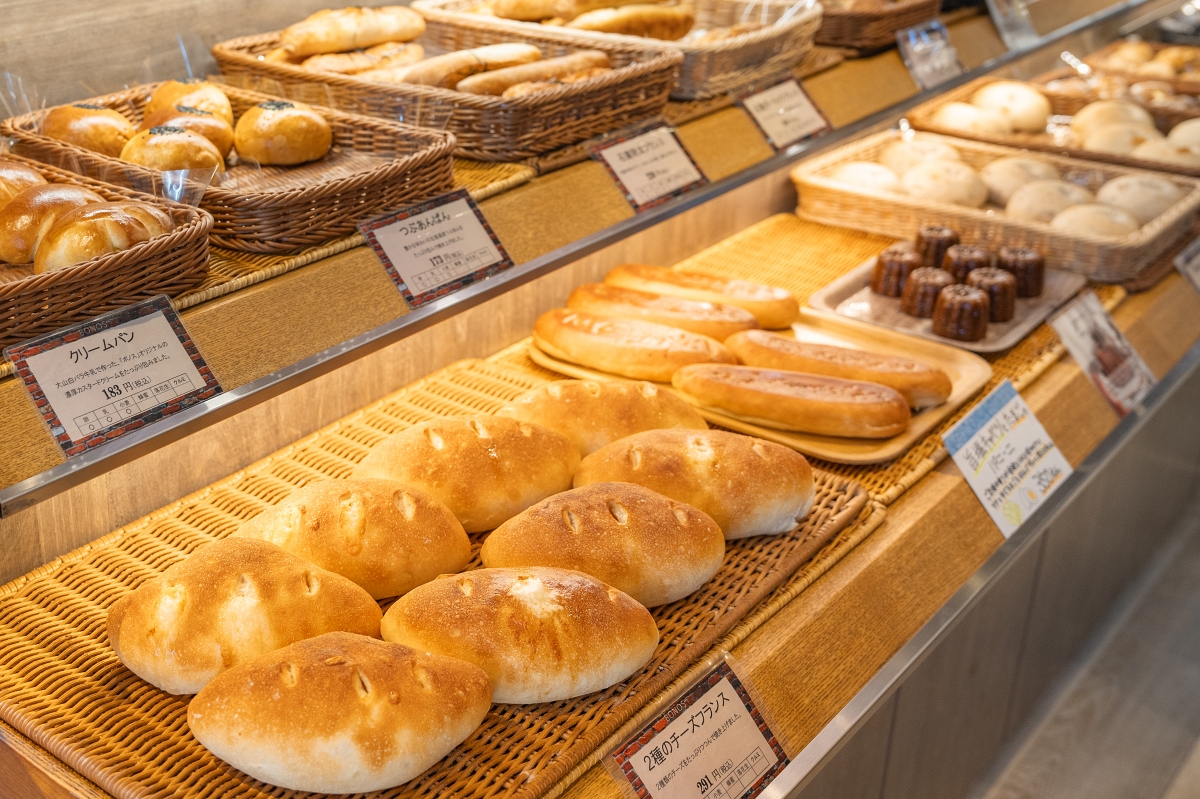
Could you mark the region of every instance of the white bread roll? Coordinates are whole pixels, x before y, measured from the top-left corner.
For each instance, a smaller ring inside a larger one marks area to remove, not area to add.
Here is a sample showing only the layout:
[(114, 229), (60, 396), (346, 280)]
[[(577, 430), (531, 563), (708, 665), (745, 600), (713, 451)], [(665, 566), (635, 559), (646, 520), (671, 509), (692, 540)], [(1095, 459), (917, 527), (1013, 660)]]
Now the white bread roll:
[(496, 416), (482, 416), (471, 419), (447, 419), (420, 423), (388, 438), (373, 448), (355, 470), (355, 477), (372, 477), (393, 480), (430, 495), (444, 503), (469, 533), (491, 530), (534, 503), (570, 487), (572, 476), (581, 458), (578, 449), (562, 435), (538, 425)]
[(1017, 81), (1000, 80), (990, 83), (981, 88), (973, 94), (970, 101), (972, 105), (998, 114), (1007, 119), (1014, 131), (1034, 133), (1045, 132), (1052, 111), (1050, 101), (1039, 91), (1031, 85)]
[(903, 189), (897, 174), (887, 167), (878, 163), (862, 161), (854, 161), (840, 165), (829, 176), (829, 180), (872, 191), (896, 193), (902, 193)]
[(1161, 140), (1165, 137), (1156, 129), (1139, 123), (1122, 122), (1095, 126), (1091, 128), (1083, 142), (1083, 149), (1095, 152), (1102, 152), (1117, 155), (1132, 155), (1139, 146), (1147, 142)]
[(650, 382), (562, 380), (549, 383), (527, 391), (497, 411), (497, 415), (541, 425), (568, 438), (584, 456), (620, 438), (650, 429), (677, 428), (705, 430), (708, 426), (697, 411), (672, 392), (661, 390)]
[(1086, 189), (1070, 182), (1059, 180), (1037, 180), (1026, 184), (1013, 193), (1006, 207), (1006, 214), (1015, 219), (1048, 223), (1059, 213), (1070, 206), (1095, 202), (1094, 195)]
[(268, 541), (327, 570), (352, 580), (376, 599), (398, 596), (442, 574), (461, 571), (471, 559), (471, 546), (462, 526), (446, 506), (423, 492), (392, 481), (365, 478), (317, 481), (297, 490), (272, 507), (243, 523), (233, 535)]
[(1136, 232), (1140, 226), (1137, 219), (1121, 209), (1096, 203), (1072, 206), (1059, 213), (1051, 222), (1052, 227), (1072, 233), (1108, 237), (1121, 237)]
[(1132, 157), (1190, 168), (1200, 168), (1200, 154), (1191, 148), (1179, 146), (1167, 140), (1158, 139), (1145, 141), (1133, 150)]
[(419, 587), (392, 604), (382, 622), (383, 638), (424, 651), (458, 658), (481, 667), (491, 680), (494, 702), (506, 703), (550, 702), (599, 691), (627, 678), (650, 660), (659, 641), (657, 626), (647, 610), (624, 593), (582, 572), (544, 567), (529, 567), (517, 569), (483, 569), (444, 577)]
[(737, 360), (715, 339), (676, 328), (639, 320), (618, 318), (565, 309), (554, 309), (540, 316), (536, 322), (533, 341), (540, 350), (555, 358), (631, 379), (667, 382), (676, 369), (688, 364), (715, 361), (733, 363)]
[(715, 573), (723, 561), (726, 539), (713, 518), (695, 508), (633, 483), (595, 483), (548, 498), (506, 522), (488, 536), (480, 553), (485, 568), (544, 566), (582, 571), (622, 591), (645, 606), (652, 607), (676, 601), (694, 592)]
[(894, 142), (883, 149), (879, 157), (879, 163), (901, 178), (908, 170), (925, 161), (939, 160), (962, 161), (959, 152), (944, 142), (917, 134), (911, 139)]
[(1183, 198), (1184, 194), (1175, 184), (1164, 178), (1138, 174), (1122, 176), (1108, 182), (1101, 187), (1096, 196), (1097, 202), (1116, 207), (1135, 217), (1143, 226), (1165, 212)]
[(267, 542), (230, 537), (205, 546), (116, 601), (108, 612), (107, 631), (110, 644), (123, 663), (142, 679), (171, 694), (192, 694), (226, 669), (295, 642), (331, 631), (344, 631), (377, 637), (381, 612), (374, 599), (350, 580), (322, 569)]
[(944, 371), (919, 360), (827, 345), (802, 342), (773, 333), (754, 330), (737, 334), (726, 340), (726, 345), (743, 364), (756, 367), (807, 373), (880, 384), (898, 391), (913, 409), (918, 410), (938, 405), (946, 401), (952, 390), (951, 381)]
[(217, 757), (258, 780), (286, 789), (335, 794), (361, 793), (392, 788), (418, 776), (460, 744), (480, 725), (490, 707), (491, 692), (486, 673), (472, 664), (349, 633), (335, 632), (310, 638), (236, 666), (210, 682), (188, 705), (187, 722), (194, 737)]
[(970, 135), (978, 135), (996, 137), (1010, 136), (1014, 131), (1010, 120), (998, 113), (970, 104), (959, 102), (950, 102), (939, 107), (933, 117), (933, 123), (939, 127)]
[(1007, 205), (1013, 193), (1022, 186), (1036, 180), (1057, 180), (1060, 176), (1056, 169), (1050, 164), (1030, 158), (1018, 157), (1006, 157), (995, 160), (983, 167), (979, 174), (988, 189), (990, 202), (1002, 207)]
[(574, 480), (577, 487), (604, 482), (633, 482), (705, 512), (720, 526), (727, 540), (759, 535), (777, 534), (792, 531), (812, 507), (815, 489), (811, 467), (802, 455), (781, 445), (748, 436), (722, 431), (653, 430), (630, 436), (598, 450), (583, 460)]
[(975, 170), (963, 163), (955, 161), (936, 160), (921, 163), (908, 170), (902, 178), (902, 185), (909, 196), (930, 201), (941, 202), (975, 208), (981, 207), (988, 199), (988, 188)]
[(758, 322), (752, 314), (741, 308), (732, 305), (687, 299), (621, 287), (603, 283), (590, 283), (578, 287), (568, 296), (567, 307), (573, 310), (603, 316), (635, 319), (685, 330), (721, 341), (739, 331), (759, 327)]
[(762, 327), (770, 329), (787, 328), (799, 318), (799, 303), (793, 294), (781, 288), (739, 279), (726, 279), (695, 272), (682, 271), (665, 267), (636, 264), (625, 264), (615, 268), (606, 275), (604, 283), (612, 285), (681, 298), (737, 306), (753, 314)]
[(1192, 148), (1200, 148), (1200, 117), (1183, 121), (1171, 129), (1167, 137), (1170, 142), (1176, 146)]
[(1092, 130), (1103, 125), (1122, 123), (1138, 124), (1147, 127), (1154, 127), (1153, 117), (1144, 109), (1128, 100), (1109, 99), (1093, 102), (1083, 108), (1073, 116), (1070, 126), (1072, 131), (1079, 140), (1085, 140)]

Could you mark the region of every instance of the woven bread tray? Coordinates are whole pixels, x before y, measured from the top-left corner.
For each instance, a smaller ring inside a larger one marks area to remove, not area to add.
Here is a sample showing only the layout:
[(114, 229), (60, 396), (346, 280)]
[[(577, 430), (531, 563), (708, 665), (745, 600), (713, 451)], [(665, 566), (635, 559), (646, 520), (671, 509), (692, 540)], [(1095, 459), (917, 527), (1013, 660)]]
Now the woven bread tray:
[(468, 29), (482, 27), (509, 34), (553, 36), (581, 48), (600, 48), (615, 45), (634, 47), (651, 46), (683, 55), (677, 81), (670, 93), (672, 99), (685, 100), (702, 99), (755, 87), (763, 88), (786, 77), (810, 50), (821, 19), (821, 6), (816, 3), (800, 8), (785, 18), (792, 4), (770, 4), (760, 0), (691, 0), (695, 13), (695, 31), (726, 27), (745, 21), (761, 22), (765, 27), (715, 43), (703, 44), (648, 39), (634, 36), (580, 30), (559, 26), (550, 26), (470, 13), (478, 0), (417, 0), (411, 6), (426, 18), (428, 29), (445, 27)]
[[(1193, 94), (1200, 93), (1200, 72), (1189, 73), (1185, 76), (1179, 76), (1169, 79), (1150, 77), (1128, 70), (1114, 69), (1104, 64), (1108, 57), (1124, 44), (1126, 40), (1117, 40), (1084, 58), (1084, 62), (1093, 67), (1099, 73), (1120, 75), (1128, 79), (1131, 83), (1146, 80), (1162, 80), (1180, 92)], [(1159, 42), (1148, 42), (1156, 53), (1162, 50), (1176, 45)]]
[(866, 52), (889, 47), (896, 44), (896, 32), (932, 20), (938, 15), (942, 0), (899, 0), (899, 2), (889, 2), (866, 8), (844, 8), (835, 1), (825, 6), (821, 27), (816, 35), (816, 43), (823, 45), (843, 47)]
[[(922, 224), (948, 225), (958, 231), (964, 243), (982, 245), (993, 249), (1003, 246), (1028, 247), (1043, 251), (1048, 265), (1075, 272), (1099, 282), (1120, 282), (1134, 276), (1190, 229), (1200, 207), (1200, 182), (1189, 178), (1162, 174), (1156, 175), (1175, 183), (1186, 195), (1176, 205), (1132, 234), (1117, 238), (1065, 233), (1042, 223), (1019, 221), (995, 212), (864, 189), (830, 180), (828, 176), (840, 165), (852, 161), (877, 161), (882, 149), (903, 136), (898, 130), (885, 130), (805, 161), (793, 173), (800, 199), (797, 215), (806, 219), (910, 240)], [(1085, 183), (1094, 191), (1100, 184), (1123, 175), (1144, 173), (1121, 166), (1083, 161), (1050, 154), (1039, 154), (1037, 158), (1055, 166), (1063, 177)], [(1022, 150), (924, 133), (955, 148), (965, 163), (977, 170), (997, 158), (1026, 154)]]
[[(334, 134), (331, 153), (319, 161), (293, 167), (234, 166), (229, 173), (236, 181), (208, 187), (200, 204), (215, 218), (211, 237), (214, 244), (239, 251), (266, 253), (294, 252), (355, 233), (357, 221), (449, 192), (453, 186), (452, 154), (454, 139), (444, 133), (318, 107), (314, 109), (328, 120)], [(16, 152), (111, 183), (133, 187), (148, 186), (160, 173), (41, 135), (40, 128), (45, 110), (5, 120), (0, 133), (14, 138)], [(86, 101), (116, 110), (138, 125), (156, 82)], [(225, 85), (236, 118), (251, 107), (273, 97)]]
[[(256, 782), (210, 755), (190, 734), (185, 721), (187, 698), (170, 696), (140, 680), (122, 666), (106, 642), (106, 610), (118, 598), (208, 542), (225, 537), (246, 520), (310, 481), (347, 475), (372, 446), (391, 433), (431, 418), (488, 412), (545, 379), (497, 363), (475, 360), (458, 362), (181, 501), (43, 567), (0, 590), (0, 718), (106, 792), (119, 797), (293, 797), (301, 795)], [(814, 509), (797, 529), (781, 536), (763, 536), (730, 542), (722, 569), (691, 597), (653, 610), (662, 639), (650, 663), (631, 678), (604, 691), (571, 700), (535, 705), (494, 705), (480, 728), (443, 760), (407, 785), (378, 795), (400, 797), (512, 797), (530, 799), (541, 795), (583, 761), (808, 561), (805, 571), (829, 569), (858, 539), (847, 527), (868, 509), (867, 494), (856, 482), (817, 471)]]
[[(1082, 93), (1052, 89), (1047, 85), (1056, 80), (1077, 76), (1075, 70), (1068, 68), (1062, 68), (1045, 73), (1031, 80), (1031, 84), (1045, 95), (1050, 101), (1053, 115), (1073, 116), (1085, 106), (1102, 98), (1095, 89), (1086, 93)], [(1175, 109), (1139, 104), (1153, 116), (1159, 129), (1165, 132), (1184, 121), (1200, 117), (1200, 107), (1192, 109)], [(1122, 98), (1134, 103), (1138, 101), (1131, 95)], [(1148, 79), (1141, 80), (1128, 80), (1129, 86)], [(1178, 92), (1182, 94), (1194, 94), (1194, 92)], [(1200, 91), (1200, 85), (1195, 89)]]
[(157, 295), (177, 296), (201, 284), (208, 274), (208, 236), (214, 220), (204, 211), (106, 184), (9, 153), (0, 157), (28, 165), (52, 183), (67, 183), (86, 187), (110, 201), (135, 200), (153, 204), (169, 212), (177, 227), (173, 231), (119, 252), (101, 256), (73, 266), (40, 274), (33, 274), (31, 266), (0, 265), (0, 349), (106, 313)]
[[(1081, 159), (1125, 166), (1145, 170), (1163, 171), (1200, 178), (1200, 167), (1188, 167), (1109, 153), (1085, 150), (1075, 145), (1071, 138), (1059, 138), (1048, 132), (1036, 133), (1015, 133), (1005, 136), (969, 133), (941, 126), (934, 121), (934, 116), (939, 108), (949, 102), (967, 102), (980, 87), (999, 80), (992, 77), (984, 77), (945, 93), (937, 98), (916, 107), (906, 114), (909, 124), (915, 129), (988, 143), (1054, 153)], [(1147, 108), (1159, 125), (1168, 132), (1177, 113), (1167, 117), (1155, 109)], [(1183, 118), (1200, 117), (1199, 111)]]
[[(279, 32), (237, 38), (215, 45), (212, 53), (227, 80), (306, 102), (317, 103), (386, 119), (402, 119), (414, 125), (437, 128), (447, 127), (457, 137), (458, 155), (484, 161), (519, 161), (657, 116), (664, 109), (680, 58), (679, 54), (655, 48), (645, 40), (632, 44), (612, 42), (593, 47), (605, 51), (616, 69), (592, 80), (509, 100), (422, 85), (372, 83), (350, 76), (313, 72), (296, 65), (264, 62), (260, 56), (279, 45)], [(546, 58), (567, 55), (585, 48), (568, 39), (543, 34), (539, 30), (508, 33), (478, 23), (458, 27), (430, 24), (419, 41), (428, 56), (491, 44), (518, 41), (538, 46)]]

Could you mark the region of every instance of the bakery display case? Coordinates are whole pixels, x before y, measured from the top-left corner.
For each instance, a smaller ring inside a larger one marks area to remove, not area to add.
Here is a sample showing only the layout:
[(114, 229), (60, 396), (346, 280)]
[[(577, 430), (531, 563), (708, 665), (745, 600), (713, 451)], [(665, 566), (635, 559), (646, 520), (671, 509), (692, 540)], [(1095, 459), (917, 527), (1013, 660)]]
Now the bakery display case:
[[(704, 706), (708, 686), (729, 685), (761, 734), (762, 748), (716, 775), (728, 796), (957, 796), (969, 792), (1196, 490), (1200, 430), (1189, 417), (1200, 390), (1200, 296), (1185, 279), (1200, 192), (1188, 170), (951, 130), (920, 121), (1002, 79), (1045, 87), (1066, 49), (1106, 73), (1128, 34), (1147, 33), (1177, 2), (1042, 2), (1029, 6), (1040, 38), (1008, 52), (988, 17), (967, 9), (941, 17), (967, 70), (937, 88), (920, 91), (882, 35), (848, 53), (822, 48), (815, 17), (772, 82), (795, 76), (830, 129), (777, 150), (748, 108), (761, 75), (735, 92), (670, 91), (692, 51), (592, 31), (528, 33), (549, 61), (597, 44), (614, 69), (513, 101), (523, 134), (471, 115), (508, 110), (505, 100), (463, 101), (457, 89), (413, 84), (378, 96), (447, 104), (439, 118), (347, 105), (347, 86), (371, 100), (370, 82), (267, 61), (281, 30), (319, 8), (275, 8), (197, 28), (239, 116), (255, 105), (308, 103), (333, 126), (335, 156), (383, 163), (398, 156), (381, 131), (401, 140), (428, 175), (389, 173), (348, 200), (282, 180), (254, 199), (294, 233), (263, 227), (242, 249), (217, 185), (188, 219), (214, 218), (204, 282), (163, 288), (223, 392), (69, 459), (42, 424), (20, 374), (0, 376), (0, 528), (8, 544), (0, 597), (0, 760), (13, 796), (313, 795), (586, 797), (663, 794), (638, 759), (661, 757), (683, 707)], [(455, 189), (472, 198), (513, 265), (412, 308), (353, 224)], [(949, 433), (998, 391), (1018, 392), (1074, 472), (1004, 535), (952, 458)], [(1045, 320), (1080, 291), (1091, 292), (1157, 382), (1121, 417)], [(628, 124), (654, 117), (671, 126), (705, 183), (637, 212), (593, 149), (631, 135)], [(1089, 195), (1073, 203), (1137, 217), (1119, 237), (1014, 216), (1013, 198), (1031, 180), (1064, 180)], [(46, 140), (36, 112), (7, 121), (16, 158), (42, 153), (36, 169), (80, 183), (120, 181), (105, 157)], [(507, 43), (478, 11), (432, 3), (424, 41), (436, 54)], [(882, 154), (891, 143), (920, 141), (950, 148), (962, 181), (922, 189)], [(139, 123), (149, 79), (123, 92), (45, 89), (54, 106), (86, 97)], [(330, 758), (323, 737), (370, 733), (387, 755), (352, 742)], [(950, 274), (917, 307), (918, 269)], [(947, 290), (971, 316), (967, 330), (940, 311)], [(876, 182), (836, 176), (850, 163), (876, 166)], [(987, 170), (1001, 159), (1035, 161), (1037, 170)], [(1134, 201), (1104, 185), (1142, 181)], [(906, 1), (891, 22), (916, 14)]]

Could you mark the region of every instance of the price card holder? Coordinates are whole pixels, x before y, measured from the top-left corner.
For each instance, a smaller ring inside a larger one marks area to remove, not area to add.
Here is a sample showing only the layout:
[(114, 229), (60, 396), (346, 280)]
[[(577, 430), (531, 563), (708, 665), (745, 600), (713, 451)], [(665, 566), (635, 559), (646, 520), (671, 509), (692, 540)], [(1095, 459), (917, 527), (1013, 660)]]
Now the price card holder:
[(797, 142), (821, 135), (833, 129), (831, 124), (796, 79), (790, 79), (764, 90), (738, 98), (737, 104), (745, 110), (775, 150), (779, 151)]
[(222, 389), (166, 296), (160, 296), (5, 349), (3, 353), (24, 385), (50, 433), (70, 458), (221, 393)]
[(1031, 19), (1025, 0), (987, 0), (988, 9), (993, 21), (1005, 44), (1010, 50), (1029, 46), (1039, 38)]
[(1072, 472), (1071, 467), (1010, 381), (1005, 380), (943, 436), (943, 443), (970, 486), (1006, 539), (1057, 489)]
[(627, 796), (642, 799), (751, 799), (760, 795), (789, 762), (777, 735), (753, 695), (753, 688), (736, 672), (736, 662), (724, 651), (716, 656), (712, 667), (655, 719), (605, 759), (605, 767)]
[(1173, 261), (1176, 268), (1189, 282), (1196, 291), (1200, 294), (1200, 237), (1196, 237)]
[(960, 75), (965, 71), (955, 48), (950, 42), (948, 30), (940, 21), (932, 20), (927, 23), (898, 31), (896, 35), (899, 50), (905, 65), (916, 83), (923, 90), (932, 89), (943, 82)]
[(1070, 354), (1117, 413), (1123, 417), (1141, 402), (1158, 381), (1134, 348), (1119, 330), (1094, 293), (1087, 289), (1049, 321)]
[(592, 147), (592, 157), (603, 164), (635, 210), (640, 213), (709, 182), (679, 140), (673, 128), (660, 121), (647, 126), (638, 127), (611, 137)]
[(410, 306), (414, 308), (453, 293), (471, 284), (512, 267), (513, 263), (495, 233), (465, 188), (410, 207), (359, 223), (359, 228)]

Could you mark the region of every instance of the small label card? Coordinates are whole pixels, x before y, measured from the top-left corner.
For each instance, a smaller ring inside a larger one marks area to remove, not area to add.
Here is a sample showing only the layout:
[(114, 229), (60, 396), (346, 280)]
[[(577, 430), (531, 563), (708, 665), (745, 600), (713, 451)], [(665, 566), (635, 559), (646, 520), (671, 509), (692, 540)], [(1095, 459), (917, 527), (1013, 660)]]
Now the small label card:
[(165, 296), (160, 296), (6, 349), (5, 353), (54, 437), (69, 458), (219, 394), (223, 390)]
[(1005, 380), (943, 436), (943, 444), (967, 479), (968, 483), (1004, 536), (1009, 537), (1073, 471), (1071, 467), (1009, 380)]
[(749, 114), (774, 149), (778, 151), (800, 141), (832, 130), (832, 126), (796, 79), (790, 79), (762, 91), (743, 97), (737, 101)]
[(380, 217), (360, 222), (358, 226), (411, 307), (415, 308), (455, 292), (469, 285), (514, 266), (501, 243), (466, 189), (460, 189), (442, 196)]
[(605, 763), (611, 775), (630, 789), (627, 793), (646, 799), (737, 799), (757, 798), (789, 761), (781, 745), (728, 659), (723, 659), (661, 715), (607, 758)]
[(1196, 237), (1173, 261), (1176, 268), (1190, 283), (1195, 290), (1200, 294), (1200, 237)]
[(1094, 293), (1087, 289), (1065, 308), (1049, 321), (1070, 354), (1117, 413), (1123, 418), (1141, 401), (1158, 381), (1140, 356), (1119, 330)]
[(707, 183), (707, 179), (684, 148), (672, 128), (661, 122), (652, 127), (604, 141), (592, 148), (592, 156), (606, 167), (636, 212), (641, 212)]
[(927, 90), (962, 74), (964, 69), (955, 48), (950, 42), (948, 29), (936, 19), (927, 23), (898, 31), (896, 35), (898, 45), (903, 61), (914, 80), (922, 90)]

